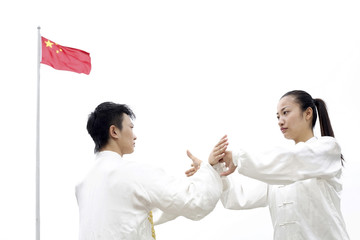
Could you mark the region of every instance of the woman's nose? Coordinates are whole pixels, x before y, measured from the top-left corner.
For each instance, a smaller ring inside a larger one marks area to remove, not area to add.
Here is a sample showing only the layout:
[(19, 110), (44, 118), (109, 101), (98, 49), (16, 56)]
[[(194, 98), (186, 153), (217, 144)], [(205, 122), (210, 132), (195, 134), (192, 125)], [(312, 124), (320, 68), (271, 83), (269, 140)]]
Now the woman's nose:
[(284, 125), (284, 121), (282, 117), (279, 117), (278, 122), (278, 123), (279, 126), (283, 126)]

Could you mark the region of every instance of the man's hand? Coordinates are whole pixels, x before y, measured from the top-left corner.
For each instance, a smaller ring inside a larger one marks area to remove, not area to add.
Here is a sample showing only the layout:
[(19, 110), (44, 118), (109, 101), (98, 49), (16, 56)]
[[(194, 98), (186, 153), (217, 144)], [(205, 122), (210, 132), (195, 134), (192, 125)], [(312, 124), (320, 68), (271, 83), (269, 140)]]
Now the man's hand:
[(191, 154), (189, 150), (187, 150), (187, 154), (189, 158), (194, 162), (191, 164), (192, 168), (191, 168), (185, 172), (186, 176), (189, 177), (195, 174), (200, 167), (200, 166), (202, 162), (202, 161)]
[(218, 163), (225, 155), (225, 152), (227, 148), (228, 144), (227, 140), (227, 135), (226, 135), (224, 136), (223, 136), (213, 149), (208, 159), (210, 165), (214, 165)]
[(232, 157), (232, 152), (230, 151), (226, 151), (224, 156), (220, 162), (225, 162), (225, 166), (229, 169), (228, 170), (221, 173), (220, 176), (227, 176), (234, 172), (236, 170), (237, 166), (235, 166)]

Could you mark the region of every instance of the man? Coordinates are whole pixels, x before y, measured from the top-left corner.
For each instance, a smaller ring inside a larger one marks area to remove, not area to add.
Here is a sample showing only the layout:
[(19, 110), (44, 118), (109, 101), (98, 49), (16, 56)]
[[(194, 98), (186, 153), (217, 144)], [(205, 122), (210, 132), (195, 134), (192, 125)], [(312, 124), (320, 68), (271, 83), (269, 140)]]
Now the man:
[(87, 124), (87, 129), (95, 144), (96, 161), (92, 169), (85, 178), (76, 188), (76, 195), (78, 203), (80, 220), (79, 240), (110, 240), (114, 239), (131, 240), (155, 240), (152, 217), (152, 210), (159, 209), (172, 219), (179, 215), (194, 220), (198, 220), (204, 217), (213, 210), (222, 193), (222, 182), (217, 172), (206, 162), (202, 163), (188, 152), (188, 156), (192, 159), (194, 166), (199, 168), (195, 177), (179, 179), (169, 176), (160, 169), (127, 160), (122, 156), (133, 153), (136, 137), (133, 132), (134, 125), (132, 121), (135, 116), (131, 109), (126, 105), (104, 102), (97, 107), (89, 116)]

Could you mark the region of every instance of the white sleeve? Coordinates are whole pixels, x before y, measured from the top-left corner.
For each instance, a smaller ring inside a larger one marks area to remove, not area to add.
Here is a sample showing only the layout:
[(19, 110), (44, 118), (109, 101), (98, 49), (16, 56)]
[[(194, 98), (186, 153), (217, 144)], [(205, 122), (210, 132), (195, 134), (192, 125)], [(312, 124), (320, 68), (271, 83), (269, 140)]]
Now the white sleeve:
[(147, 194), (151, 209), (156, 208), (160, 209), (164, 214), (159, 223), (173, 219), (177, 216), (182, 216), (194, 220), (199, 220), (211, 212), (215, 207), (222, 193), (222, 182), (219, 175), (207, 162), (203, 162), (196, 174), (191, 177), (178, 178), (168, 175), (160, 169), (154, 169), (151, 177), (144, 182), (144, 190)]
[(154, 225), (159, 225), (175, 219), (180, 215), (166, 213), (157, 208), (153, 210), (152, 211), (153, 215), (153, 219)]
[(289, 184), (299, 180), (302, 180), (310, 178), (331, 178), (338, 174), (342, 170), (341, 159), (341, 151), (340, 147), (335, 139), (331, 137), (322, 137), (316, 140), (303, 143), (299, 143), (290, 148), (277, 148), (258, 154), (251, 154), (244, 151), (234, 152), (233, 154), (233, 158), (239, 160), (238, 172), (246, 176), (260, 180), (269, 184)]
[(264, 207), (268, 205), (268, 184), (254, 179), (248, 178), (239, 174), (232, 174), (223, 178), (223, 192), (221, 197), (221, 201), (224, 207), (224, 208), (238, 210), (245, 209), (249, 209), (261, 207)]
[[(268, 200), (268, 184), (257, 180), (246, 177), (240, 174), (232, 174), (222, 178), (223, 188), (223, 192), (221, 196), (221, 201), (224, 207), (224, 208), (236, 210), (257, 208), (260, 207), (264, 207), (268, 205), (267, 198)], [(228, 170), (224, 163), (219, 163), (212, 166), (219, 174), (223, 172)]]

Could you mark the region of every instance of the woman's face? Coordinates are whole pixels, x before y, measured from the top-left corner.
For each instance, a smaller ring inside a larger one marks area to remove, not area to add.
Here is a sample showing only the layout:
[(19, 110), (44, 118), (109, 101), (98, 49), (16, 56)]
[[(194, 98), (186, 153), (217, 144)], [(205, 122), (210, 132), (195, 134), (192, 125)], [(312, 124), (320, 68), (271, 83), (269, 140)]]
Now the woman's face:
[(296, 143), (300, 142), (304, 142), (313, 137), (313, 132), (311, 127), (312, 115), (312, 110), (313, 109), (309, 108), (303, 112), (300, 106), (295, 100), (293, 96), (289, 95), (281, 98), (278, 104), (277, 110), (278, 124), (285, 138), (294, 140)]

